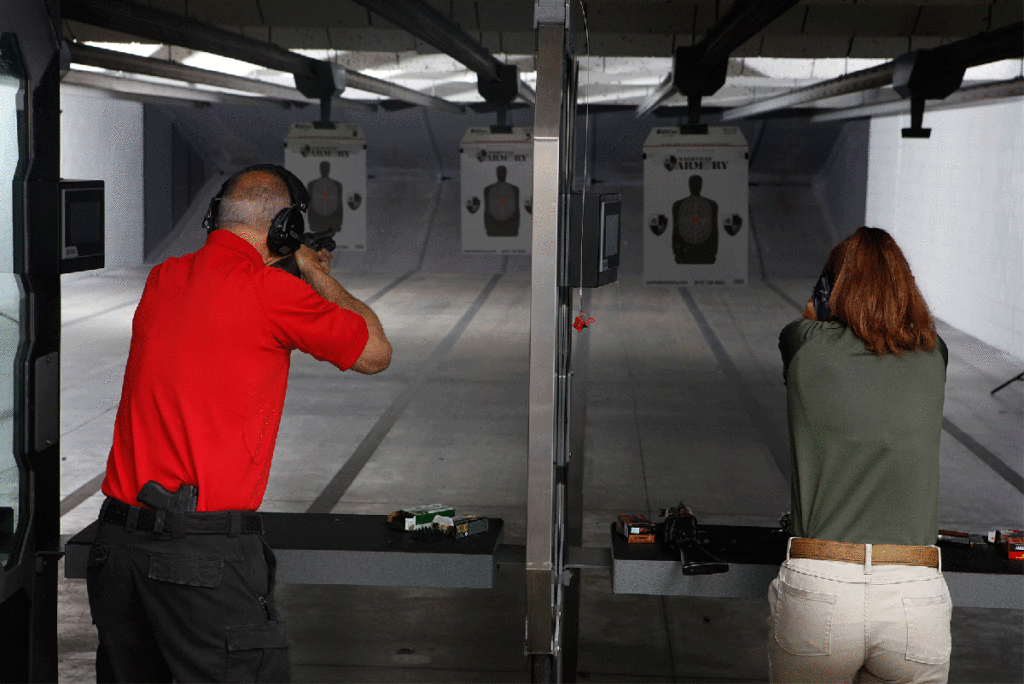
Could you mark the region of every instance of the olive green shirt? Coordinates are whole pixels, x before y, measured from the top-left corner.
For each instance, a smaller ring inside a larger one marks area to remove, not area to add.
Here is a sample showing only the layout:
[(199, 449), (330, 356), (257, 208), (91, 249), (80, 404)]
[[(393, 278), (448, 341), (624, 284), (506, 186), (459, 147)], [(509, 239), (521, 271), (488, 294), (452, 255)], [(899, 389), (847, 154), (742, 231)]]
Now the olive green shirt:
[(933, 352), (917, 351), (877, 356), (846, 326), (837, 322), (816, 322), (801, 318), (786, 326), (780, 334), (779, 345), (784, 364), (792, 463), (792, 530), (795, 536), (857, 543), (927, 545), (936, 544), (939, 509), (939, 449), (948, 349), (940, 337)]

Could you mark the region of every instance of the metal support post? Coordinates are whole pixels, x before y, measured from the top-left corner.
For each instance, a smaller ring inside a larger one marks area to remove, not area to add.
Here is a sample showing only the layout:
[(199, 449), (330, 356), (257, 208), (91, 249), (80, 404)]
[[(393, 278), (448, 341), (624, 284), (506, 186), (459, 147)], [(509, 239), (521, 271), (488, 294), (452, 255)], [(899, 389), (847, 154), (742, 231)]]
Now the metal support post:
[[(584, 330), (575, 335), (572, 359), (571, 384), (569, 451), (565, 480), (566, 498), (565, 542), (566, 546), (566, 565), (570, 564), (569, 550), (583, 547), (583, 487), (585, 464), (585, 432), (587, 409), (587, 386), (589, 353), (591, 332)], [(560, 664), (561, 682), (577, 682), (581, 572), (580, 567), (564, 567), (561, 576), (563, 600), (562, 605), (561, 655)], [(580, 304), (583, 310), (590, 310), (590, 288), (581, 288)], [(582, 225), (572, 225), (569, 230), (578, 231), (582, 229)]]
[(537, 82), (534, 139), (534, 205), (533, 216), (529, 418), (527, 493), (526, 585), (527, 595), (526, 652), (529, 658), (532, 682), (563, 682), (562, 641), (567, 618), (574, 622), (579, 614), (566, 615), (563, 572), (565, 568), (570, 408), (569, 393), (571, 359), (570, 288), (561, 284), (568, 265), (568, 192), (571, 187), (573, 126), (576, 109), (576, 67), (568, 6), (560, 0), (539, 0), (537, 10), (538, 37)]
[(538, 74), (534, 137), (534, 207), (533, 211), (529, 415), (527, 486), (526, 588), (527, 592), (526, 651), (531, 660), (532, 681), (546, 681), (536, 678), (550, 676), (554, 667), (543, 663), (553, 661), (555, 654), (555, 574), (557, 566), (554, 516), (556, 479), (555, 472), (555, 421), (558, 306), (557, 281), (559, 230), (561, 211), (561, 169), (565, 162), (560, 136), (562, 131), (563, 61), (565, 26), (541, 25), (538, 30)]

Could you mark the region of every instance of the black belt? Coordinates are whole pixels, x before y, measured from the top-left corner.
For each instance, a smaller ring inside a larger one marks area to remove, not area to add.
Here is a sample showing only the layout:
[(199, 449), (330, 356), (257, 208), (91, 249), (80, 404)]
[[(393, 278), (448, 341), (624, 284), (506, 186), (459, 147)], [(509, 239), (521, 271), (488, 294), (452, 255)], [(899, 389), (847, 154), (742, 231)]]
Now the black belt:
[(262, 517), (253, 511), (227, 511), (178, 513), (132, 506), (111, 497), (107, 497), (100, 511), (100, 522), (122, 526), (128, 531), (160, 532), (169, 531), (176, 535), (187, 534), (263, 534)]

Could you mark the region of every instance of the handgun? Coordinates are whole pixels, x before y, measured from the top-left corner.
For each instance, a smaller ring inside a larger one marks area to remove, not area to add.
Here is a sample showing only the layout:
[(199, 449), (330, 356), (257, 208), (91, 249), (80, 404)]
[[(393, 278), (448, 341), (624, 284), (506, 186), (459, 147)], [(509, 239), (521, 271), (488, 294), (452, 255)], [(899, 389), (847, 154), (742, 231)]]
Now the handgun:
[(158, 510), (178, 513), (193, 512), (197, 511), (198, 497), (198, 490), (196, 486), (182, 484), (176, 492), (171, 492), (155, 481), (151, 480), (144, 485), (137, 496), (139, 502)]

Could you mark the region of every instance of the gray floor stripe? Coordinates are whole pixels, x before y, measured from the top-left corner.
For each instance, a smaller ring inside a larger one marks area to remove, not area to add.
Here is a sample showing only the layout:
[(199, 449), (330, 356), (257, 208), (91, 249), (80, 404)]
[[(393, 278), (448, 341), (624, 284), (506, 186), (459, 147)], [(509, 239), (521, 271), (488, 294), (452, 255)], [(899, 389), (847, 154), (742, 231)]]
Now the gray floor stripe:
[(772, 290), (788, 303), (795, 308), (798, 312), (802, 312), (807, 304), (801, 304), (796, 301), (775, 284), (770, 281), (766, 280), (764, 282), (767, 287)]
[(1019, 492), (1024, 493), (1024, 478), (1010, 467), (997, 456), (976, 441), (969, 435), (954, 424), (948, 418), (943, 417), (943, 429), (998, 474)]
[(389, 284), (363, 302), (369, 306), (375, 303), (386, 294), (410, 277), (416, 272), (414, 271), (410, 271), (397, 278)]
[(439, 344), (420, 369), (415, 380), (408, 385), (381, 416), (345, 463), (307, 510), (308, 513), (329, 513), (339, 501), (409, 405), (419, 388), (430, 376), (442, 359), (446, 356), (495, 288), (503, 274), (495, 274), (460, 320)]
[(427, 225), (427, 231), (417, 265), (417, 270), (422, 269), (423, 264), (429, 245), (430, 240), (434, 229), (440, 202), (440, 199), (444, 189), (443, 181), (438, 184), (438, 188), (434, 195)]
[(60, 515), (62, 516), (68, 513), (94, 495), (100, 488), (106, 472), (101, 472), (62, 500), (60, 504)]
[[(62, 516), (74, 509), (94, 494), (100, 489), (105, 473), (103, 472), (87, 482), (74, 492), (62, 500), (60, 506), (60, 515)], [(410, 271), (400, 276), (363, 302), (369, 305), (373, 304), (391, 290), (413, 275), (415, 271)], [(73, 322), (114, 310), (113, 309), (77, 319)]]
[(638, 383), (632, 365), (629, 352), (630, 346), (628, 341), (635, 332), (635, 328), (625, 326), (621, 288), (616, 288), (615, 293), (618, 310), (618, 316), (616, 322), (620, 328), (619, 333), (623, 340), (623, 345), (626, 368), (629, 379), (630, 392), (632, 396), (632, 409), (633, 427), (638, 447), (638, 453), (646, 507), (648, 511), (654, 510), (651, 503), (649, 481), (647, 477), (643, 433), (639, 413), (639, 402), (637, 394)]
[(776, 431), (768, 414), (745, 383), (740, 372), (715, 334), (690, 292), (684, 287), (680, 287), (679, 292), (701, 330), (706, 341), (718, 360), (720, 366), (729, 378), (751, 420), (769, 451), (775, 464), (787, 483), (791, 477), (791, 462), (788, 444)]
[(750, 234), (754, 239), (754, 243), (761, 280), (767, 280), (767, 274), (765, 266), (762, 247), (755, 228), (755, 224), (753, 216), (753, 212), (749, 212), (748, 220), (750, 224)]

